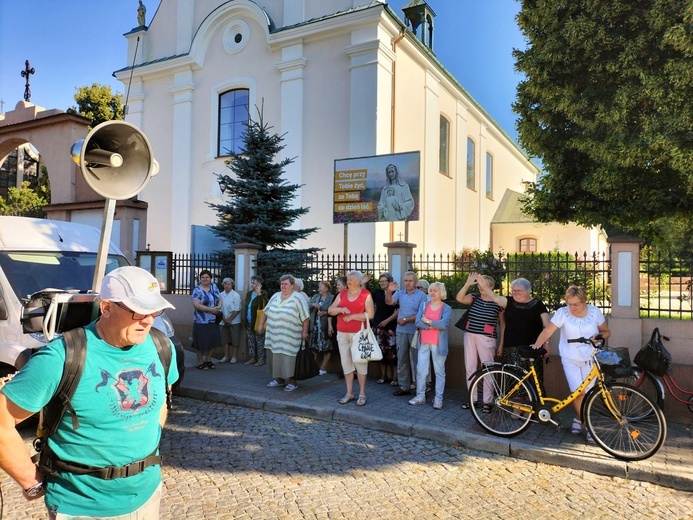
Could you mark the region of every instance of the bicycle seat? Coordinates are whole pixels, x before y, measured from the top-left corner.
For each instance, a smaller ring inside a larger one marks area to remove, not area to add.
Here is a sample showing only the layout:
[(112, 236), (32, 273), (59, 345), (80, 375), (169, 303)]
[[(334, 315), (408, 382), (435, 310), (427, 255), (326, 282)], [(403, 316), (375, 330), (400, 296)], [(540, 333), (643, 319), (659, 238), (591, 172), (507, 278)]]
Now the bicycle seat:
[(546, 354), (546, 350), (543, 346), (537, 349), (533, 349), (531, 345), (520, 345), (516, 347), (521, 357), (530, 358), (532, 359), (541, 357)]

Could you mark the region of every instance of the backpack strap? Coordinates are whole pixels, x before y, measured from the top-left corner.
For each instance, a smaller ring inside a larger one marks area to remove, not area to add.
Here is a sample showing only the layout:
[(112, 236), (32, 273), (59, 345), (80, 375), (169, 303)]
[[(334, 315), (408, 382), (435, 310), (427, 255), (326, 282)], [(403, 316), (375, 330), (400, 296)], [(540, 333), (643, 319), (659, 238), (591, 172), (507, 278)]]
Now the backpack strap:
[(152, 327), (150, 330), (150, 335), (157, 349), (159, 357), (164, 369), (164, 381), (166, 392), (166, 401), (168, 410), (172, 408), (172, 398), (170, 386), (168, 383), (168, 376), (172, 358), (171, 343), (167, 336), (161, 331)]
[(72, 418), (72, 426), (74, 430), (79, 429), (79, 422), (78, 417), (71, 403), (71, 399), (75, 392), (84, 369), (86, 356), (86, 333), (82, 326), (62, 333), (65, 347), (65, 361), (62, 376), (55, 393), (49, 402), (44, 408), (41, 424), (42, 436), (49, 437), (54, 434), (66, 410), (70, 411)]

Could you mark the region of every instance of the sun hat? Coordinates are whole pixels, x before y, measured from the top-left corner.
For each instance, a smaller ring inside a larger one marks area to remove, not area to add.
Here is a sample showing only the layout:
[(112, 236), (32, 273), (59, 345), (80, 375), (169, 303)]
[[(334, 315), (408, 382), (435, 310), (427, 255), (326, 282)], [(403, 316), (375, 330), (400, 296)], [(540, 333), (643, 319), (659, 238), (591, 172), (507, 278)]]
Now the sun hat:
[(152, 314), (167, 308), (176, 308), (160, 295), (160, 286), (156, 278), (147, 271), (135, 266), (125, 266), (116, 269), (105, 275), (102, 282), (99, 297), (103, 300), (122, 303), (134, 312), (142, 314)]

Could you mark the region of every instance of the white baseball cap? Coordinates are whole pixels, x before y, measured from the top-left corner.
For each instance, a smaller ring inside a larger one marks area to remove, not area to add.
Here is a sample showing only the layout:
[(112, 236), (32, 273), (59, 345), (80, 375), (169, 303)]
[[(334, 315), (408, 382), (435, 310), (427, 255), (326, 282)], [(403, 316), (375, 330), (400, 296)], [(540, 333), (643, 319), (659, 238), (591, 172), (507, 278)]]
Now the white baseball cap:
[(134, 266), (124, 266), (109, 272), (103, 279), (99, 296), (103, 300), (122, 303), (134, 312), (142, 314), (152, 314), (167, 308), (176, 308), (160, 295), (160, 286), (156, 278), (144, 269)]

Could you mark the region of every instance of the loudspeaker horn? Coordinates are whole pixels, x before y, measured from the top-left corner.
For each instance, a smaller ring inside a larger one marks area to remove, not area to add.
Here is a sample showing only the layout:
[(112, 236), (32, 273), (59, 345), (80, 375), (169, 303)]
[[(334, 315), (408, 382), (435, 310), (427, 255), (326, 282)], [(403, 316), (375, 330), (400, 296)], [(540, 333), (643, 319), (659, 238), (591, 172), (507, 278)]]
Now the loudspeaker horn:
[(108, 199), (121, 200), (130, 198), (142, 191), (150, 179), (158, 173), (159, 167), (158, 162), (154, 159), (150, 143), (144, 134), (132, 124), (122, 121), (107, 121), (98, 125), (90, 131), (86, 138), (78, 141), (72, 146), (71, 153), (73, 160), (78, 164), (86, 181), (93, 190)]

